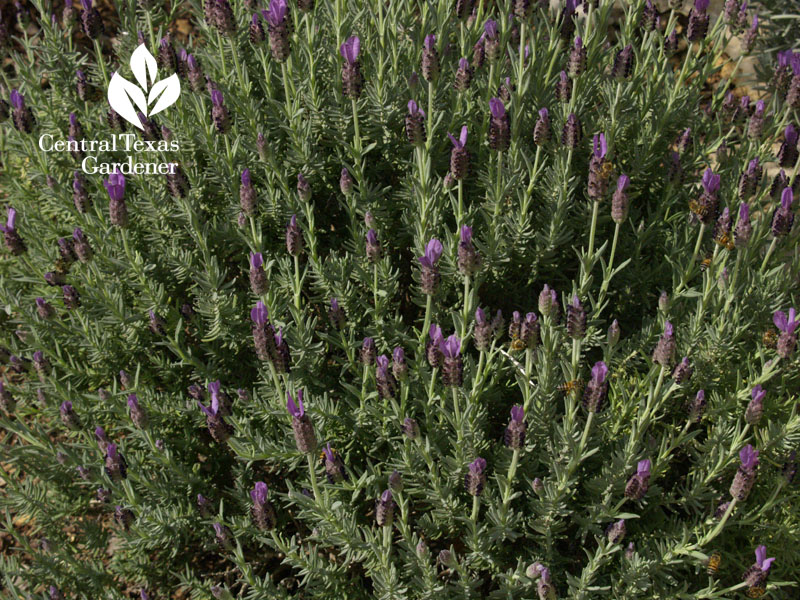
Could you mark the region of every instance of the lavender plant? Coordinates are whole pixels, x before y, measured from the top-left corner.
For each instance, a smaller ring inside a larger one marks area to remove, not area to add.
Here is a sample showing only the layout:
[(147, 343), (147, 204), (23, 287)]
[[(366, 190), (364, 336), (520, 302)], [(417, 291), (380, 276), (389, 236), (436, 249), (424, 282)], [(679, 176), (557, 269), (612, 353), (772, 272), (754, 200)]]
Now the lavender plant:
[[(111, 3), (113, 7), (36, 0), (3, 12), (0, 146), (3, 252), (0, 262), (2, 589), (11, 598), (425, 598), (678, 598), (795, 597), (800, 566), (796, 453), (800, 438), (797, 314), (800, 259), (794, 222), (798, 184), (798, 54), (781, 53), (772, 85), (762, 98), (736, 97), (723, 48), (755, 14), (709, 16), (707, 0), (695, 0), (687, 19), (648, 0), (621, 1), (622, 19), (612, 22), (612, 1), (550, 3), (520, 0), (433, 2), (270, 0)], [(114, 107), (105, 100), (114, 80), (128, 96)]]

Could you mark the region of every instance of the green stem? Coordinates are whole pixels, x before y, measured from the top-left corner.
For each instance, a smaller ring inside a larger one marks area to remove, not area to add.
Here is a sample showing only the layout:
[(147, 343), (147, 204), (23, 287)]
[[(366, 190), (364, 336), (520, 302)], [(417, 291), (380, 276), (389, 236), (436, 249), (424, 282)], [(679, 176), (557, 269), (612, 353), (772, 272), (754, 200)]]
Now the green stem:
[(588, 256), (591, 257), (593, 253), (595, 240), (596, 227), (599, 209), (599, 201), (595, 200), (593, 207), (592, 218), (590, 230), (590, 234), (588, 252)]
[(219, 30), (217, 30), (216, 34), (219, 53), (223, 75), (223, 79), (227, 79), (227, 68), (224, 51), (224, 46), (221, 34)]
[(458, 388), (454, 386), (452, 388), (452, 393), (454, 412), (454, 416), (456, 423), (456, 430), (458, 443), (460, 444), (463, 438), (463, 433), (462, 420), (461, 413), (459, 405), (458, 392)]
[(777, 242), (778, 238), (774, 237), (768, 249), (760, 268), (760, 273), (763, 273), (767, 265), (769, 260), (775, 249)]
[(301, 280), (300, 276), (299, 255), (294, 255), (294, 281), (295, 285), (294, 304), (299, 311), (301, 307)]
[(429, 151), (432, 144), (433, 136), (433, 119), (434, 97), (434, 85), (431, 80), (428, 84), (428, 112), (427, 117), (428, 121), (427, 126), (427, 137), (425, 147)]
[(428, 333), (430, 326), (431, 321), (432, 303), (432, 296), (428, 294), (426, 302), (426, 306), (424, 319), (423, 326), (422, 330), (420, 334), (420, 355), (424, 350), (424, 341), (425, 337)]
[(611, 276), (613, 269), (613, 263), (615, 256), (621, 223), (616, 223), (607, 269), (602, 285), (601, 286), (600, 297), (601, 301), (610, 284)]
[(588, 439), (589, 434), (595, 414), (595, 412), (589, 412), (588, 418), (587, 418), (582, 436), (580, 442), (579, 448), (579, 452), (582, 453), (586, 446)]
[(702, 223), (700, 228), (690, 262), (687, 268), (684, 272), (680, 283), (675, 292), (676, 296), (686, 285), (690, 276), (698, 255), (702, 241), (706, 226), (706, 224)]
[(351, 99), (352, 110), (354, 127), (354, 145), (357, 150), (359, 162), (360, 162), (361, 158), (362, 145), (360, 133), (360, 128), (358, 114), (357, 104), (355, 99)]
[(109, 81), (100, 43), (98, 39), (93, 40), (95, 50), (97, 63), (101, 70), (102, 76), (106, 87), (108, 89)]
[(378, 266), (377, 262), (373, 264), (373, 294), (374, 304), (375, 310), (377, 315), (379, 311), (378, 286)]
[(511, 462), (508, 469), (506, 486), (503, 499), (503, 515), (507, 513), (507, 508), (510, 502), (512, 487), (512, 483), (517, 469), (520, 452), (520, 449), (514, 449)]
[(311, 480), (312, 488), (315, 500), (319, 503), (320, 497), (320, 493), (318, 485), (315, 462), (313, 453), (309, 453), (307, 456), (310, 476)]
[(733, 498), (720, 521), (714, 529), (707, 535), (698, 542), (698, 546), (703, 547), (720, 534), (726, 523), (733, 511), (738, 501), (737, 498)]
[(463, 223), (463, 179), (458, 179), (458, 202), (457, 219), (457, 223)]
[(461, 338), (463, 344), (467, 334), (469, 316), (469, 312), (471, 307), (470, 286), (470, 279), (468, 275), (464, 275), (464, 297), (463, 318), (461, 332)]

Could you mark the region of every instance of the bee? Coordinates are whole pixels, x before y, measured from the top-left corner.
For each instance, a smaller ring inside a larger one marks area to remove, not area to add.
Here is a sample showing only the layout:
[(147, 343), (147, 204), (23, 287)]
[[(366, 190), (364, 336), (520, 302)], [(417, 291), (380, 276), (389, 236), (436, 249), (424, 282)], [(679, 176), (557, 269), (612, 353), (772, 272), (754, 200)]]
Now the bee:
[(769, 329), (763, 334), (762, 338), (762, 342), (765, 347), (772, 349), (776, 349), (778, 335), (775, 329)]
[(579, 379), (569, 381), (565, 382), (558, 387), (558, 390), (568, 395), (574, 391), (579, 391), (583, 386), (583, 380)]
[(710, 575), (714, 575), (718, 572), (721, 561), (721, 555), (719, 551), (714, 551), (709, 557), (707, 563), (707, 573)]
[(54, 264), (54, 271), (60, 274), (64, 275), (69, 274), (71, 265), (69, 262), (62, 258), (58, 258)]
[(705, 205), (694, 199), (689, 201), (689, 207), (691, 212), (695, 214), (702, 219), (707, 218), (709, 213), (709, 206)]
[(712, 257), (710, 256), (706, 256), (708, 257), (704, 258), (699, 267), (701, 271), (706, 271), (710, 265), (712, 261)]
[(605, 180), (610, 177), (614, 170), (614, 166), (611, 161), (603, 161), (600, 168), (599, 173), (600, 177)]
[(723, 232), (717, 237), (715, 241), (720, 245), (724, 247), (730, 251), (734, 249), (734, 244), (729, 233)]
[(511, 345), (511, 349), (514, 351), (520, 351), (526, 349), (526, 345), (521, 339), (517, 338), (516, 338), (512, 340)]
[(762, 597), (765, 593), (765, 588), (758, 586), (753, 586), (748, 589), (746, 594), (748, 598), (758, 598)]

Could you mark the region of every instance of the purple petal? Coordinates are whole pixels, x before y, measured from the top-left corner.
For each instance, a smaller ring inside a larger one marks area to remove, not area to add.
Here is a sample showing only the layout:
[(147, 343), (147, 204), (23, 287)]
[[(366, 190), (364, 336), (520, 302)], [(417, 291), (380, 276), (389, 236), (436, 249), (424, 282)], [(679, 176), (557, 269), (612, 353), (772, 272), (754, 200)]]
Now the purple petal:
[(493, 117), (498, 119), (502, 118), (505, 114), (505, 107), (502, 101), (498, 98), (493, 98), (489, 100), (490, 110)]
[(775, 312), (773, 317), (773, 321), (775, 325), (780, 331), (784, 332), (788, 332), (788, 321), (786, 313), (782, 311)]
[(595, 384), (602, 384), (605, 380), (608, 373), (608, 366), (602, 361), (598, 361), (593, 367), (591, 371), (592, 375), (592, 379)]
[(262, 325), (266, 323), (268, 319), (268, 312), (267, 308), (263, 302), (259, 301), (253, 309), (251, 309), (251, 320), (258, 325)]
[(266, 501), (268, 492), (268, 487), (266, 483), (260, 481), (255, 483), (254, 489), (250, 493), (252, 499), (254, 503), (263, 505)]
[(786, 187), (782, 193), (781, 200), (781, 206), (783, 210), (788, 211), (790, 208), (793, 201), (793, 193), (791, 187)]

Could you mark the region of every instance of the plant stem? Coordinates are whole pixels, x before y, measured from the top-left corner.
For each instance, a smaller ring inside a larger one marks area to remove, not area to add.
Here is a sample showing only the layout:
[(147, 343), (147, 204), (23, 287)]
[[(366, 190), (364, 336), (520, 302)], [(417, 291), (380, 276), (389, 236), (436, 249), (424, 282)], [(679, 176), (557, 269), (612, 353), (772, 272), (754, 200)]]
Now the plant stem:
[(473, 523), (473, 527), (476, 528), (477, 524), (478, 514), (479, 516), (480, 498), (477, 494), (473, 498), (473, 504), (471, 516), (471, 519)]
[(514, 449), (511, 462), (508, 469), (506, 486), (503, 499), (503, 514), (505, 517), (510, 500), (513, 480), (517, 469), (520, 452), (520, 449)]
[(769, 260), (775, 249), (777, 243), (777, 239), (778, 238), (774, 237), (768, 249), (760, 268), (760, 273), (763, 273), (767, 265)]
[(452, 393), (454, 412), (454, 416), (456, 423), (456, 430), (458, 443), (460, 444), (463, 438), (462, 427), (462, 420), (461, 413), (459, 405), (458, 392), (458, 388), (454, 386), (452, 388)]
[(224, 50), (224, 46), (221, 34), (219, 30), (217, 30), (216, 35), (221, 64), (223, 75), (223, 79), (227, 79), (227, 68)]
[(313, 453), (309, 453), (307, 456), (310, 476), (311, 480), (312, 488), (315, 500), (319, 502), (320, 498), (320, 494), (318, 486), (315, 461)]
[(681, 281), (675, 291), (675, 296), (685, 287), (694, 265), (699, 252), (706, 226), (703, 222), (699, 230), (696, 242), (689, 265), (682, 275)]
[(294, 259), (294, 276), (295, 284), (294, 305), (299, 311), (301, 307), (301, 280), (300, 275), (299, 256), (295, 254)]
[(584, 429), (580, 442), (579, 449), (579, 453), (582, 453), (586, 446), (588, 439), (589, 434), (595, 414), (595, 412), (589, 412)]
[(377, 315), (379, 307), (378, 304), (379, 303), (378, 296), (378, 266), (377, 262), (373, 264), (373, 294), (374, 304), (375, 310)]
[(427, 334), (430, 327), (431, 320), (432, 304), (432, 295), (427, 295), (425, 314), (424, 319), (423, 326), (422, 330), (420, 334), (420, 355), (424, 350), (424, 339)]
[(459, 178), (458, 183), (458, 200), (457, 219), (456, 219), (459, 224), (463, 223), (463, 180)]
[(471, 307), (470, 286), (470, 278), (468, 275), (464, 275), (464, 297), (463, 318), (461, 332), (462, 345), (464, 343), (467, 333), (469, 316), (469, 312)]
[(97, 63), (101, 70), (102, 76), (106, 87), (108, 89), (109, 81), (105, 64), (103, 57), (102, 50), (98, 38), (93, 40), (95, 50)]
[(593, 253), (595, 240), (596, 227), (599, 209), (599, 201), (595, 200), (593, 207), (592, 218), (590, 230), (590, 234), (588, 252), (588, 256), (591, 257)]
[(726, 523), (733, 511), (738, 501), (737, 498), (733, 498), (720, 521), (714, 529), (707, 535), (698, 542), (698, 546), (703, 547), (720, 534)]

